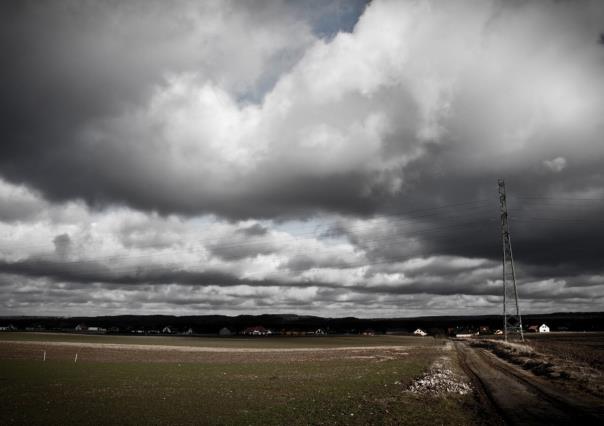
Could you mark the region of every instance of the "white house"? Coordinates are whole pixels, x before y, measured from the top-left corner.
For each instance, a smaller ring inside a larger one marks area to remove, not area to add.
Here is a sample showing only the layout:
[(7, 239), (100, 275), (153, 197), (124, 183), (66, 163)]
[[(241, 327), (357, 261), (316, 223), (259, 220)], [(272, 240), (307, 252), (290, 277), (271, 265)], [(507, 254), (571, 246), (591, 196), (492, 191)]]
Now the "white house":
[(418, 328), (414, 331), (414, 335), (425, 336), (427, 336), (427, 333), (422, 330)]
[(542, 333), (548, 333), (550, 332), (550, 328), (545, 324), (542, 324), (539, 328), (539, 332)]

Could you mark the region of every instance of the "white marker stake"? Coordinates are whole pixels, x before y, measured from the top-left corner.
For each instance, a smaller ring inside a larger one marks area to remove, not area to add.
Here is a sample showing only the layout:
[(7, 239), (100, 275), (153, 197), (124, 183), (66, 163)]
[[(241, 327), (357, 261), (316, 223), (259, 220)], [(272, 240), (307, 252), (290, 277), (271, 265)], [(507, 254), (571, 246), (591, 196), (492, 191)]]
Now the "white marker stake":
[(74, 363), (77, 363), (78, 354), (76, 353), (74, 360)]
[(45, 363), (46, 357), (46, 352), (44, 349), (43, 354), (43, 360)]

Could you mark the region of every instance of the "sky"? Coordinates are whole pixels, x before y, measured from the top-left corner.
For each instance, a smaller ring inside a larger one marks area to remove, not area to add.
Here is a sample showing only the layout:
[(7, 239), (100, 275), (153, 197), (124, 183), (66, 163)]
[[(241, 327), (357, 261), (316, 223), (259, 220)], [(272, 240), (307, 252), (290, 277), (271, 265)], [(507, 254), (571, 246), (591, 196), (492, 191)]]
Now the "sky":
[(303, 315), (377, 317), (500, 314), (502, 310), (502, 251), (497, 179), (505, 179), (520, 306), (522, 313), (604, 310), (604, 1), (397, 0), (355, 1), (5, 1), (0, 4), (0, 252), (0, 315), (227, 314), (295, 313)]

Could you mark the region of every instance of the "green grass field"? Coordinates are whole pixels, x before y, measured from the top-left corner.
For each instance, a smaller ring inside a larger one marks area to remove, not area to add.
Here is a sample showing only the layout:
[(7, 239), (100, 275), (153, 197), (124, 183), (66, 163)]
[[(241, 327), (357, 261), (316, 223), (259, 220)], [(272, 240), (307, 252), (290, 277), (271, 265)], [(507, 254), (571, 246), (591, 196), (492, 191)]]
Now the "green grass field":
[[(285, 363), (260, 362), (190, 363), (123, 363), (77, 362), (62, 360), (3, 359), (0, 352), (0, 424), (250, 424), (254, 425), (311, 424), (471, 424), (476, 422), (474, 401), (471, 396), (428, 397), (405, 392), (409, 383), (427, 369), (438, 355), (443, 342), (430, 339), (413, 339), (413, 345), (419, 340), (424, 346), (414, 349), (402, 358), (381, 360), (347, 358)], [(315, 347), (320, 343), (324, 346), (360, 346), (373, 338), (351, 337), (347, 338), (317, 338), (285, 340), (283, 344)], [(232, 339), (230, 345), (276, 345), (277, 341), (253, 339), (242, 342)], [(393, 344), (390, 338), (383, 337), (370, 344)], [(211, 339), (219, 346), (230, 339)], [(82, 337), (69, 335), (70, 339)]]

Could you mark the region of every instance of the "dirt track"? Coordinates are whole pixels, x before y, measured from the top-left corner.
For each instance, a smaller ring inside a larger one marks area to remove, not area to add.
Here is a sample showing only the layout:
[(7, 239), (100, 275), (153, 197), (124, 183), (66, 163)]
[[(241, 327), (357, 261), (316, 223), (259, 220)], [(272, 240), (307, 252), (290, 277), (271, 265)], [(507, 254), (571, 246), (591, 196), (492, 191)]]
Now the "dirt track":
[(502, 360), (485, 349), (472, 347), (468, 344), (463, 342), (455, 342), (461, 364), (468, 374), (501, 416), (507, 424), (517, 425), (524, 424), (536, 425), (581, 424), (604, 424), (604, 409), (600, 401), (595, 400), (588, 396), (568, 395), (555, 388), (551, 383)]

